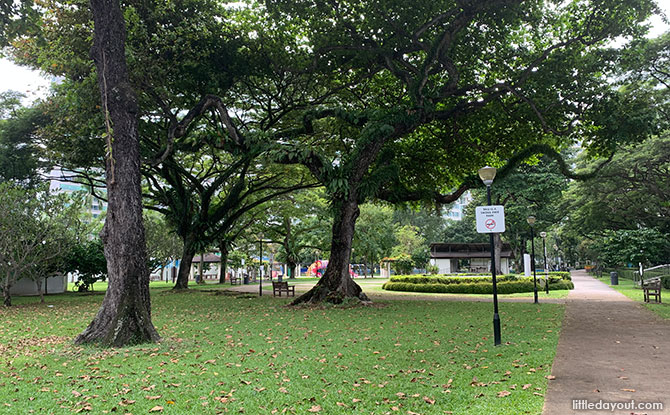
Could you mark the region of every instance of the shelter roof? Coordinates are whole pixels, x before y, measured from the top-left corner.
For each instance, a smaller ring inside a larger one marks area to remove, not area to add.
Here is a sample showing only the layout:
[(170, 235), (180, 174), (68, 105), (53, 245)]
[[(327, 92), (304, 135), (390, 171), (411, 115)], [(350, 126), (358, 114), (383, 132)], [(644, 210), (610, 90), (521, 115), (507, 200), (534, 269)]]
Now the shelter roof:
[[(444, 258), (464, 259), (471, 258), (490, 258), (491, 255), (489, 243), (432, 243), (430, 246), (430, 257), (435, 259)], [(502, 243), (501, 258), (515, 258), (509, 243)]]

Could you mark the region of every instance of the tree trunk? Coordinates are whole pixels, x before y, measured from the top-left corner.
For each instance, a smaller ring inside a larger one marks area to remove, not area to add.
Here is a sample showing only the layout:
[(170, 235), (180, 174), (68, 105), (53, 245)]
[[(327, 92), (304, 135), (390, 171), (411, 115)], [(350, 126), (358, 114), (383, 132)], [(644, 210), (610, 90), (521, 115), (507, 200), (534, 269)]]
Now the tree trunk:
[(333, 236), (331, 246), (331, 253), (326, 271), (315, 286), (311, 290), (294, 300), (291, 305), (310, 303), (314, 304), (324, 302), (339, 304), (346, 299), (357, 299), (361, 301), (369, 301), (368, 297), (363, 293), (361, 287), (350, 277), (349, 266), (355, 223), (359, 213), (359, 209), (355, 196), (349, 196), (348, 200), (335, 202), (335, 216), (333, 226)]
[(227, 263), (229, 255), (229, 249), (228, 244), (223, 240), (220, 244), (221, 259), (220, 268), (220, 274), (219, 283), (224, 285), (227, 271)]
[(188, 283), (190, 275), (193, 259), (195, 255), (195, 247), (193, 243), (190, 239), (186, 239), (184, 242), (183, 252), (178, 272), (177, 279), (176, 283), (173, 289), (177, 290), (188, 289)]
[(296, 277), (295, 276), (295, 270), (297, 266), (297, 263), (293, 261), (287, 259), (286, 268), (287, 277), (291, 279)]
[(494, 245), (495, 263), (496, 275), (500, 275), (503, 274), (501, 267), (501, 257), (502, 245), (502, 241), (501, 237), (499, 233), (493, 234)]
[(104, 245), (104, 253), (107, 260), (108, 286), (102, 305), (93, 321), (75, 340), (75, 344), (90, 343), (118, 347), (148, 342), (157, 342), (160, 338), (151, 320), (151, 310), (149, 288), (149, 274), (146, 258), (145, 234), (142, 216), (141, 179), (136, 95), (130, 86), (125, 59), (125, 28), (123, 15), (118, 0), (90, 0), (94, 21), (94, 44), (91, 50), (97, 69), (103, 111), (107, 124), (107, 141), (106, 178), (108, 201), (106, 220), (101, 235)]
[(35, 281), (37, 288), (38, 293), (40, 298), (40, 303), (44, 303), (45, 302), (44, 297), (44, 295), (42, 291), (42, 278), (38, 277)]
[(196, 279), (197, 284), (204, 284), (204, 253), (200, 253), (200, 260), (198, 264), (198, 271)]
[(10, 275), (6, 275), (5, 280), (3, 286), (3, 302), (4, 306), (9, 307), (11, 306), (11, 296), (10, 292), (11, 286), (11, 280)]
[(367, 278), (368, 274), (368, 265), (370, 262), (368, 257), (364, 257), (363, 266), (364, 279), (365, 278)]

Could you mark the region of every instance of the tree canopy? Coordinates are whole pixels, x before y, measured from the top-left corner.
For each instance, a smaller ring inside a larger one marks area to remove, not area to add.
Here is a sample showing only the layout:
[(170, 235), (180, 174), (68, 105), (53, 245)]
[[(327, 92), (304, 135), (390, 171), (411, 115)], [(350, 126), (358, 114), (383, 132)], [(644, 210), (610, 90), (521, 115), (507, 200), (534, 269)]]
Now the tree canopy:
[[(611, 80), (623, 55), (607, 45), (619, 36), (637, 38), (646, 30), (642, 23), (656, 8), (650, 0), (629, 0), (621, 2), (581, 1), (551, 4), (541, 1), (437, 1), (412, 4), (395, 0), (327, 3), (306, 0), (269, 2), (227, 7), (213, 0), (185, 0), (176, 2), (127, 2), (124, 11), (129, 81), (138, 94), (138, 128), (145, 174), (152, 186), (166, 186), (166, 195), (179, 186), (158, 173), (180, 163), (199, 163), (229, 177), (241, 175), (232, 166), (266, 169), (270, 163), (303, 165), (325, 189), (333, 217), (329, 268), (317, 287), (295, 302), (342, 301), (344, 297), (367, 298), (348, 273), (355, 227), (363, 203), (377, 199), (393, 202), (420, 200), (449, 204), (467, 189), (482, 186), (474, 172), (484, 164), (498, 166), (502, 179), (527, 158), (542, 154), (554, 157), (562, 171), (568, 171), (560, 151), (579, 143), (591, 157), (608, 156), (623, 142), (642, 139), (650, 129), (637, 127), (651, 122), (641, 110), (646, 99), (630, 101), (614, 90)], [(66, 113), (58, 127), (73, 136), (60, 152), (81, 164), (86, 159), (73, 157), (94, 154), (100, 163), (111, 147), (105, 143), (105, 125), (94, 90), (96, 72), (87, 57), (90, 46), (91, 15), (83, 0), (47, 1), (37, 34), (16, 40), (15, 58), (66, 78), (52, 109)], [(203, 193), (215, 179), (180, 177)], [(625, 109), (627, 124), (611, 116)], [(211, 213), (206, 209), (199, 211), (199, 219)]]

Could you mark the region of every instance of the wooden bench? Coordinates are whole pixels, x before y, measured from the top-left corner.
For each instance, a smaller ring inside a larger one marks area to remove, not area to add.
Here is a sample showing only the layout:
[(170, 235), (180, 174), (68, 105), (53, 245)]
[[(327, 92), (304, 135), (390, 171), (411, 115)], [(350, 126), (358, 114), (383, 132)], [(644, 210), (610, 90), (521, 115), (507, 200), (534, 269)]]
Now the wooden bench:
[(273, 296), (277, 296), (277, 295), (281, 297), (281, 292), (285, 292), (288, 297), (290, 293), (294, 298), (295, 294), (295, 286), (291, 286), (286, 282), (278, 282), (274, 281), (272, 282), (273, 288)]
[(651, 302), (650, 298), (654, 297), (656, 303), (661, 303), (661, 282), (660, 278), (651, 278), (642, 282), (642, 287), (644, 294), (644, 302)]
[(232, 276), (231, 274), (230, 279), (230, 281), (231, 285), (240, 284), (241, 284), (241, 278), (238, 276)]

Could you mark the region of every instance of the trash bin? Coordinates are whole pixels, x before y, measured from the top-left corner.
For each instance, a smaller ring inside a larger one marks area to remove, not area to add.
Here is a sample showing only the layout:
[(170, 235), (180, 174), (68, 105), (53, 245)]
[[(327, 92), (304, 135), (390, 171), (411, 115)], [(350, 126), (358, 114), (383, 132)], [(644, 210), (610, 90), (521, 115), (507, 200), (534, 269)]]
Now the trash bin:
[(618, 285), (618, 273), (616, 272), (610, 272), (611, 285)]
[(249, 283), (249, 277), (248, 275), (244, 275), (243, 279), (243, 283), (246, 285), (250, 284)]

